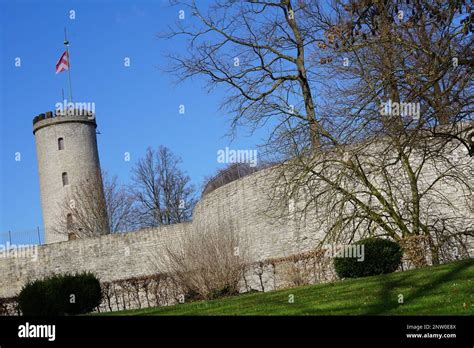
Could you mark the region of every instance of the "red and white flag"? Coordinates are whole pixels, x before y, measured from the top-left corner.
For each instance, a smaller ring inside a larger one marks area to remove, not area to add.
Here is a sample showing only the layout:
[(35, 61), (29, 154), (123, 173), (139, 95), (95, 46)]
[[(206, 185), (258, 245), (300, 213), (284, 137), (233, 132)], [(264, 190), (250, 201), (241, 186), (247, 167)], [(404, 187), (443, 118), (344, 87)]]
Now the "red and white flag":
[(65, 51), (59, 60), (56, 65), (56, 74), (65, 71), (69, 69), (69, 60), (68, 53), (69, 52)]

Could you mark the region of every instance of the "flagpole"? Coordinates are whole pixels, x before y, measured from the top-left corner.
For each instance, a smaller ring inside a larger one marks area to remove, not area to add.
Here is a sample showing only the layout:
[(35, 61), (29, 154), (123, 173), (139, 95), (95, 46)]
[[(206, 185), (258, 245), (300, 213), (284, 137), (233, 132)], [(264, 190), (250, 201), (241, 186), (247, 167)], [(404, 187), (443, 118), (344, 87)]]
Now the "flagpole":
[(71, 77), (70, 73), (71, 67), (70, 60), (69, 49), (68, 51), (69, 42), (67, 39), (66, 28), (64, 28), (64, 32), (65, 36), (64, 45), (65, 45), (68, 58), (68, 74), (69, 88), (70, 102), (73, 102), (72, 96)]

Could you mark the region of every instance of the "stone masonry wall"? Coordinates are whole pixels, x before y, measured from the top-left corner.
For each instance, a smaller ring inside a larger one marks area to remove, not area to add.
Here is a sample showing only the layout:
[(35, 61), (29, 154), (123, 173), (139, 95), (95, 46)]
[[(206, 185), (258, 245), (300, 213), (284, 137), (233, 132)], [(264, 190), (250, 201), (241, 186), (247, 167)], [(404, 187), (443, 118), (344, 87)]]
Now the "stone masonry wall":
[(160, 249), (172, 242), (174, 238), (178, 238), (180, 233), (185, 233), (189, 227), (187, 223), (158, 228), (143, 230), (130, 233), (119, 233), (93, 238), (73, 240), (68, 242), (60, 242), (52, 244), (37, 246), (37, 260), (30, 257), (6, 257), (0, 253), (0, 297), (10, 297), (16, 294), (27, 280), (40, 278), (55, 273), (90, 271), (94, 272), (102, 281), (108, 281), (157, 273), (156, 259), (159, 257)]
[[(198, 231), (204, 227), (216, 227), (221, 230), (228, 229), (238, 233), (240, 243), (253, 261), (282, 257), (303, 252), (312, 249), (323, 235), (324, 231), (315, 229), (310, 225), (302, 225), (291, 219), (279, 222), (267, 216), (268, 200), (268, 189), (273, 181), (274, 171), (269, 168), (222, 186), (203, 196), (194, 209), (192, 222), (126, 233), (122, 233), (39, 246), (37, 260), (21, 257), (9, 257), (0, 252), (0, 298), (13, 296), (18, 293), (24, 283), (30, 279), (36, 279), (54, 273), (85, 271), (92, 271), (103, 281), (107, 282), (135, 277), (155, 274), (160, 272), (159, 260), (167, 245), (179, 242), (180, 236), (194, 228)], [(457, 210), (467, 212), (471, 209), (464, 205), (465, 199), (462, 192), (456, 192), (448, 186), (442, 186), (447, 196), (455, 202)], [(471, 162), (467, 169), (472, 173), (472, 159), (467, 159)]]

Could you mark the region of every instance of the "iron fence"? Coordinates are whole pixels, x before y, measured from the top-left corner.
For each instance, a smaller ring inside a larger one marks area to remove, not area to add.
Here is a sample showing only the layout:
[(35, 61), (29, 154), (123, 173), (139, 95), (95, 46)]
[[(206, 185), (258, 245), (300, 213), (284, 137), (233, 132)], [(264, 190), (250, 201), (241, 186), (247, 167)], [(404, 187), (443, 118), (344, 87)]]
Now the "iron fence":
[(12, 230), (0, 232), (0, 245), (44, 245), (44, 230), (38, 227), (34, 229), (22, 230)]

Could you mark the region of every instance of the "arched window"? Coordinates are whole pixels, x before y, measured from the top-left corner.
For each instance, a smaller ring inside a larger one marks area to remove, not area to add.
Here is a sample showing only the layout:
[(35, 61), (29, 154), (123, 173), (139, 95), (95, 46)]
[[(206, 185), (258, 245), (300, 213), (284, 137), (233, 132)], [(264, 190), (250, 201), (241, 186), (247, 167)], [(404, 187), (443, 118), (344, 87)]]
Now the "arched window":
[(61, 136), (59, 139), (58, 137), (58, 150), (64, 150), (64, 140)]
[(69, 185), (68, 175), (67, 172), (63, 172), (62, 174), (62, 178), (63, 186)]
[(73, 226), (73, 218), (71, 213), (68, 213), (66, 218), (67, 228), (68, 231), (72, 230)]

